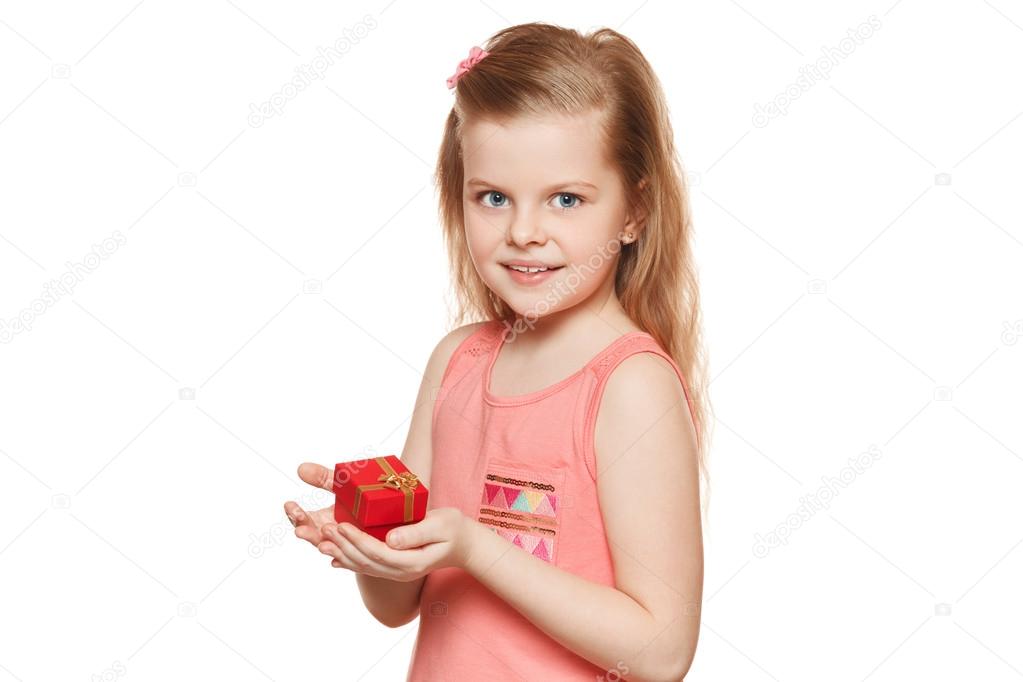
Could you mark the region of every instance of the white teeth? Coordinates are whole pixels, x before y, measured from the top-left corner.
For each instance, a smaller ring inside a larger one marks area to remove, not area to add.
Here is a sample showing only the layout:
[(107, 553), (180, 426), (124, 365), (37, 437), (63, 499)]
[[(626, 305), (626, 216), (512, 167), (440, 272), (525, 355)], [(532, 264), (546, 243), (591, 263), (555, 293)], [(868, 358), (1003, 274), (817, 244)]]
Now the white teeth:
[(545, 267), (530, 267), (515, 265), (509, 265), (508, 267), (517, 271), (524, 272), (533, 273), (546, 271), (549, 268)]

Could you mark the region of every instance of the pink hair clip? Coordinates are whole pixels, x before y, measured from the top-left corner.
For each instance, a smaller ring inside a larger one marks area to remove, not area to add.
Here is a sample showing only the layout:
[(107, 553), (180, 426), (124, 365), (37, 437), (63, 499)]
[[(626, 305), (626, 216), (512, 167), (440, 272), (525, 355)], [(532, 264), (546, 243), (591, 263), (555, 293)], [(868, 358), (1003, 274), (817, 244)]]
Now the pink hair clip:
[(486, 57), (489, 53), (477, 46), (474, 46), (470, 49), (469, 56), (460, 62), (454, 74), (446, 80), (448, 89), (454, 88), (460, 78), (481, 60)]

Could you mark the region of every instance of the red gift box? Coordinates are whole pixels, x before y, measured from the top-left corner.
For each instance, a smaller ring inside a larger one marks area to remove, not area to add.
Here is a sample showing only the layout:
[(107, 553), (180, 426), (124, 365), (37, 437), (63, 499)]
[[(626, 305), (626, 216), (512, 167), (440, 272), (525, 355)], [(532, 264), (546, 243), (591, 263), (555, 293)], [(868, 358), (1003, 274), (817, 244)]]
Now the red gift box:
[(333, 490), (335, 494), (334, 517), (336, 522), (347, 522), (383, 541), (390, 529), (422, 520), (426, 512), (428, 493), (426, 486), (394, 455), (339, 463), (334, 467)]

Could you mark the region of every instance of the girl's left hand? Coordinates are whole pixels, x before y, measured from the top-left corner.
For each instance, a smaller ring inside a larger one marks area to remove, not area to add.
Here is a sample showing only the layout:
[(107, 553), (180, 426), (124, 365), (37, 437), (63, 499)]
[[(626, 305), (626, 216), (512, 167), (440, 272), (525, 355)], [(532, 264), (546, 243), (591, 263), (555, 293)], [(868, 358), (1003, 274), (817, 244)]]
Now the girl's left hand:
[(456, 508), (447, 507), (428, 510), (422, 521), (395, 528), (388, 532), (386, 543), (376, 538), (347, 522), (325, 524), (320, 528), (325, 539), (316, 546), (322, 553), (333, 557), (332, 566), (371, 576), (402, 582), (414, 581), (436, 569), (447, 567), (464, 567), (468, 557), (475, 523)]

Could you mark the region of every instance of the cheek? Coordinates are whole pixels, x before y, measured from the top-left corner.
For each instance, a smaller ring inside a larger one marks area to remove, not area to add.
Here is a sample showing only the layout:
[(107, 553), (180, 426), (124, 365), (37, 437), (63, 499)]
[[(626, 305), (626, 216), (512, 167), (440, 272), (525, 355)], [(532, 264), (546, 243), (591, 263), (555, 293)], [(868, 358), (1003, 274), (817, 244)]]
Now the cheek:
[(575, 264), (588, 273), (590, 278), (602, 278), (608, 275), (616, 265), (617, 259), (620, 249), (615, 232), (602, 230), (599, 235), (590, 235), (586, 239), (574, 240), (567, 244), (566, 256), (569, 261)]
[(476, 216), (466, 213), (465, 220), (465, 236), (470, 256), (478, 270), (482, 269), (488, 261), (493, 260), (502, 243), (502, 239), (496, 227)]
[(611, 254), (589, 256), (577, 262), (578, 283), (575, 288), (577, 297), (586, 297), (592, 294), (613, 275), (617, 262)]

